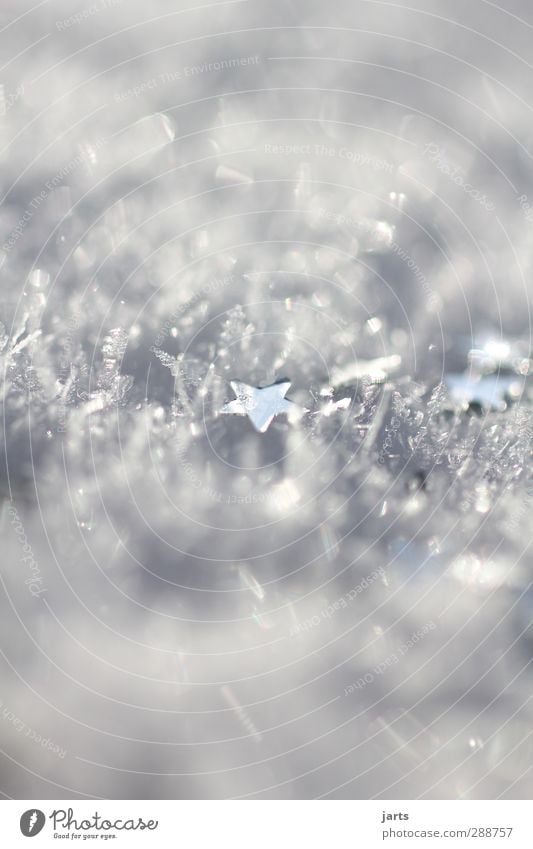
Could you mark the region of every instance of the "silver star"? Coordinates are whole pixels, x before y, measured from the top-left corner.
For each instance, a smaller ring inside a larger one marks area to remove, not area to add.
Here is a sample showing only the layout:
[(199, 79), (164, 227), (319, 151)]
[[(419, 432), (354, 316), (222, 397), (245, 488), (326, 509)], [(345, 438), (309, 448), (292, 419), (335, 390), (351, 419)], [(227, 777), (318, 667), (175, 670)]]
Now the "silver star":
[(266, 432), (274, 417), (285, 412), (291, 420), (299, 418), (307, 411), (293, 402), (284, 398), (291, 385), (291, 381), (284, 381), (260, 388), (253, 387), (240, 381), (231, 381), (230, 384), (236, 396), (235, 400), (226, 403), (221, 410), (221, 414), (247, 415), (251, 421), (256, 430), (262, 433)]

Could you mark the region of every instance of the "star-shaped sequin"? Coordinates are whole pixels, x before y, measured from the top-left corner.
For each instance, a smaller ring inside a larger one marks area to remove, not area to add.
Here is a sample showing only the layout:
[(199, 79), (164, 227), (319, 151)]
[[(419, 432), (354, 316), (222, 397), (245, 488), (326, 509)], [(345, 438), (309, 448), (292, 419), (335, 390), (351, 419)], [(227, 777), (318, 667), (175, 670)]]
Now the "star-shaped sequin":
[(297, 420), (307, 411), (290, 400), (284, 398), (291, 385), (290, 381), (286, 380), (264, 387), (254, 387), (239, 381), (231, 381), (230, 384), (236, 396), (235, 400), (226, 403), (221, 410), (221, 414), (247, 415), (258, 432), (265, 433), (276, 415), (286, 414), (290, 420)]

